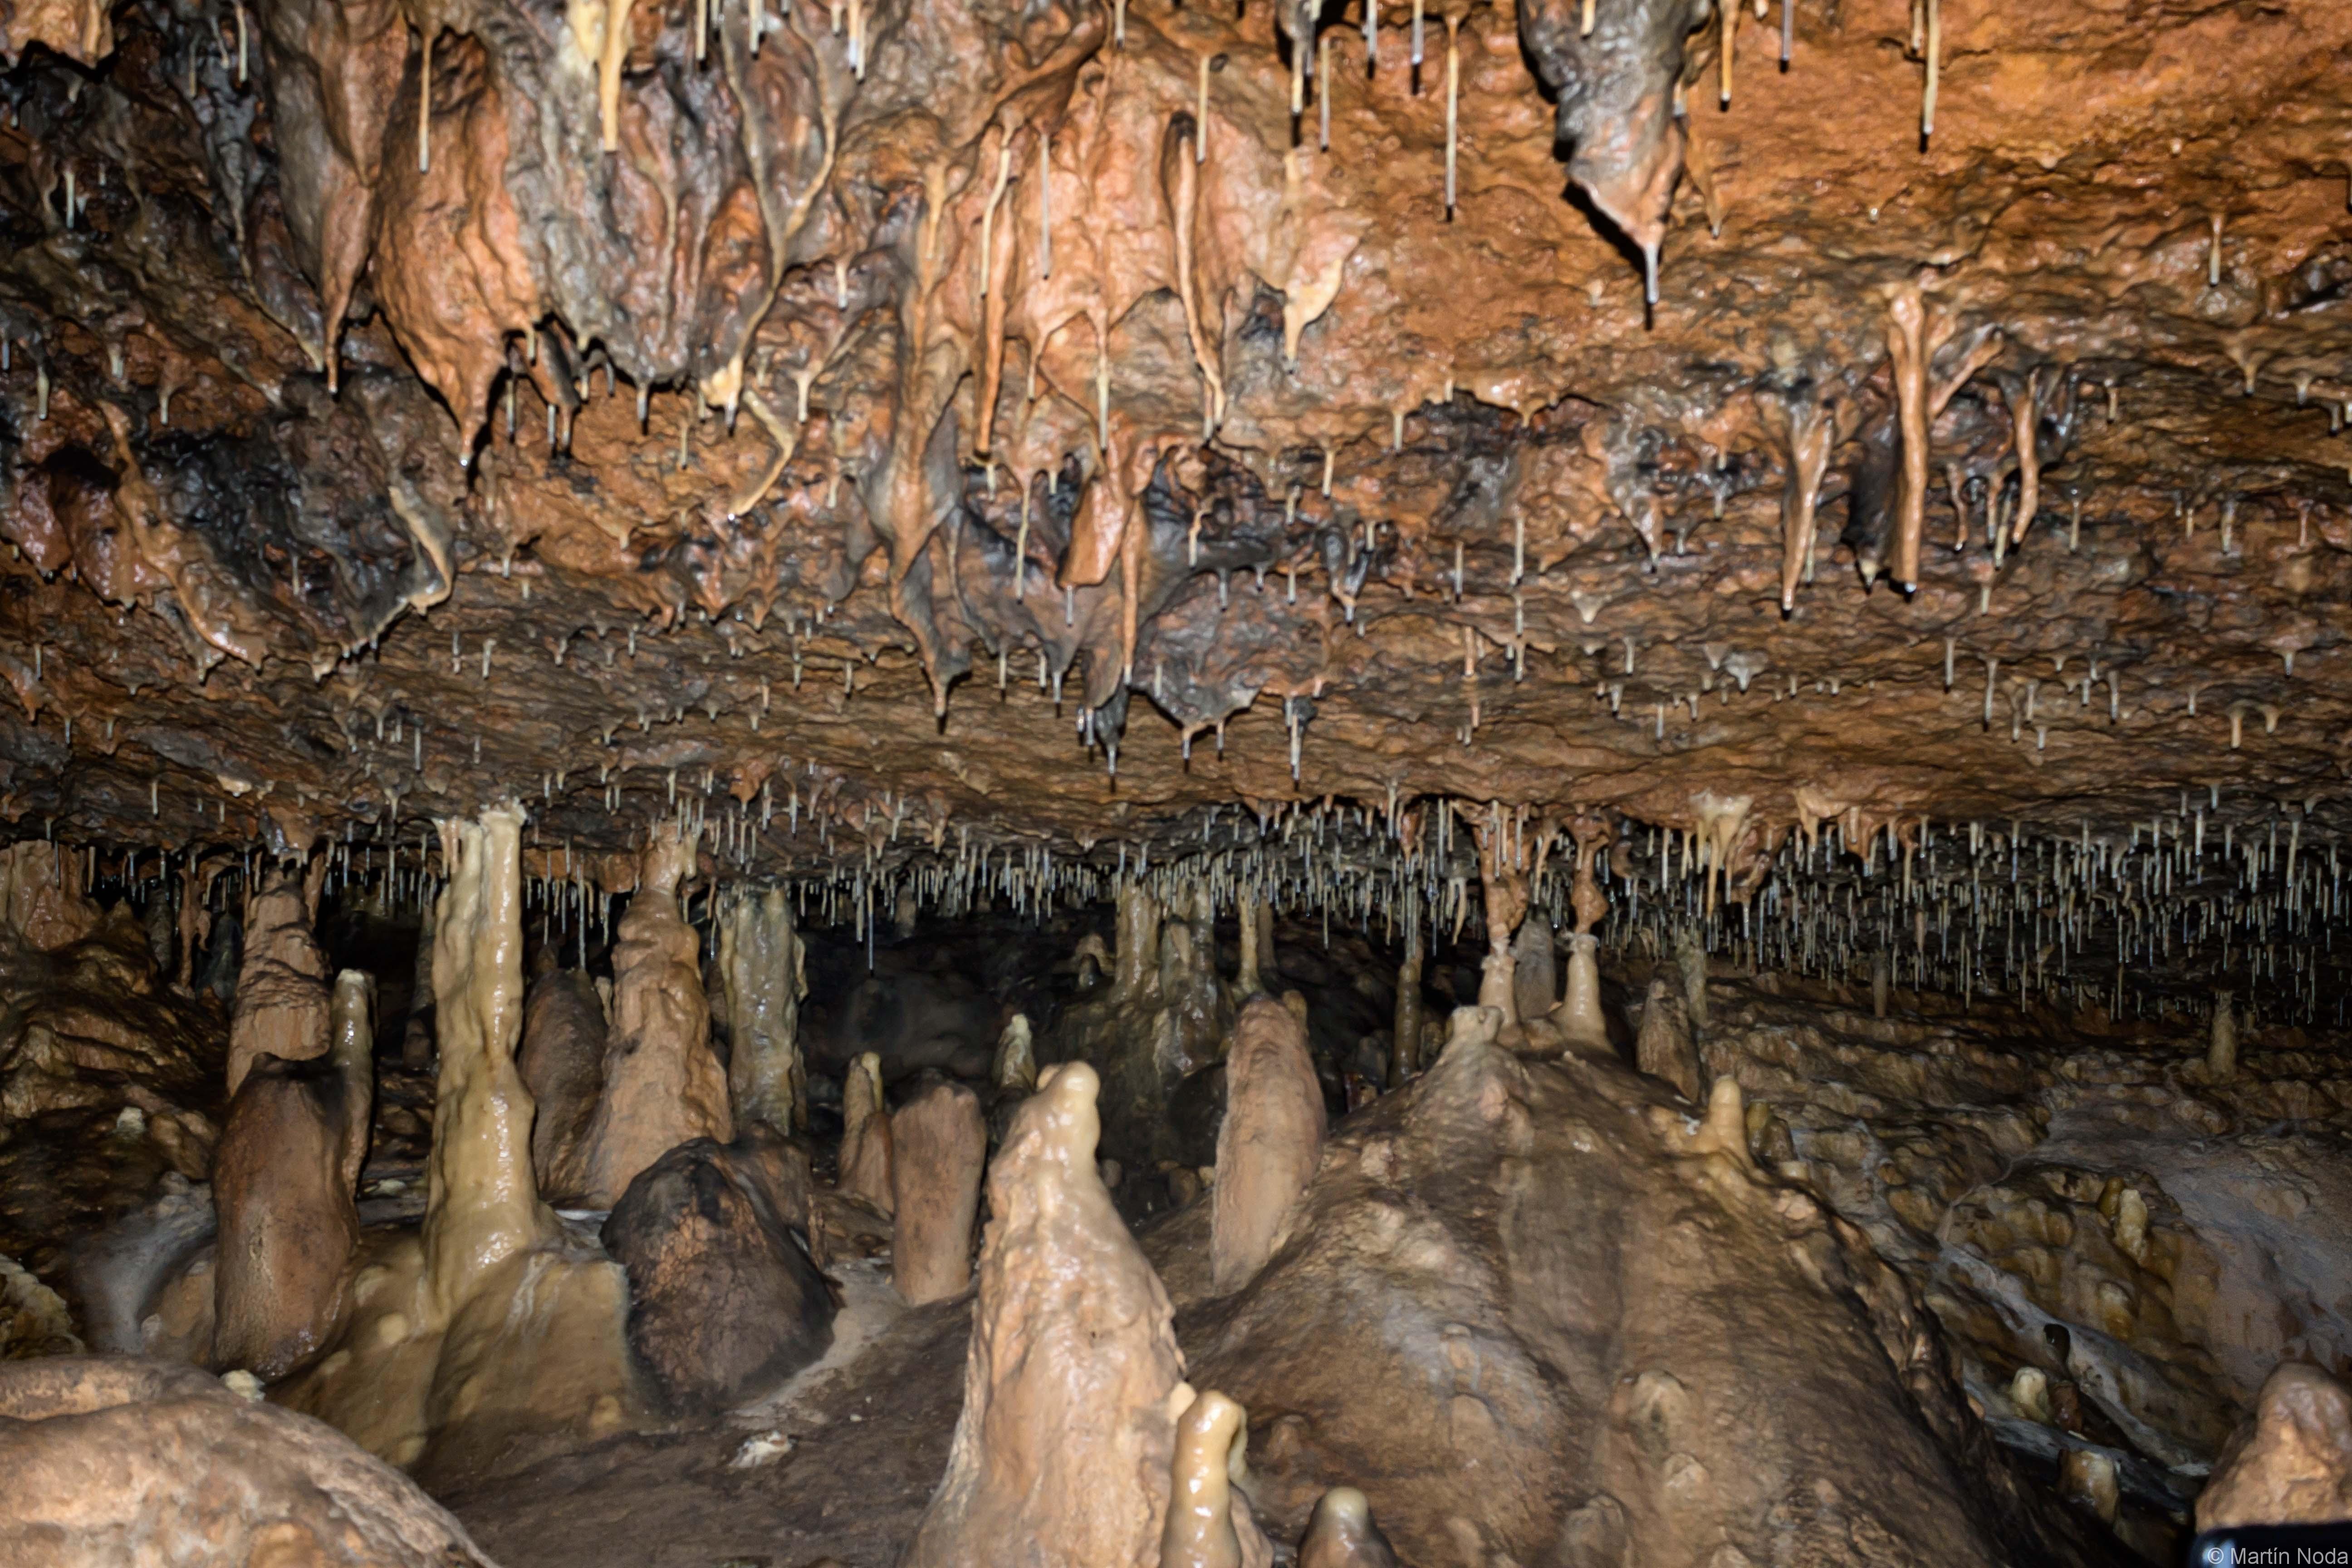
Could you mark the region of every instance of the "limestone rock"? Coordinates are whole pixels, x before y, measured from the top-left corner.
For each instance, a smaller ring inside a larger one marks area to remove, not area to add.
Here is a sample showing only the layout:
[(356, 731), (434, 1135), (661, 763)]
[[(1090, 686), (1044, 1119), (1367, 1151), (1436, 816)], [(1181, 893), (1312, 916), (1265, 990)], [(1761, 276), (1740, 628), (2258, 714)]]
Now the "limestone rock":
[(970, 1282), (972, 1237), (987, 1153), (987, 1130), (977, 1095), (962, 1086), (940, 1079), (920, 1089), (890, 1116), (894, 1231), (891, 1280), (908, 1304), (925, 1304), (961, 1293)]
[(71, 1315), (60, 1296), (25, 1270), (11, 1258), (0, 1255), (0, 1362), (76, 1353), (84, 1347), (74, 1331)]
[(639, 881), (620, 925), (613, 957), (614, 985), (612, 1027), (605, 1056), (603, 1090), (583, 1143), (582, 1197), (591, 1207), (610, 1208), (635, 1176), (670, 1149), (697, 1137), (725, 1143), (734, 1135), (725, 1073), (710, 1047), (709, 1009), (698, 959), (698, 939), (680, 912), (677, 890), (691, 860), (691, 845), (678, 837), (674, 826), (656, 833), (645, 853)]
[(730, 1050), (728, 1081), (737, 1126), (758, 1121), (787, 1135), (806, 1130), (806, 1075), (798, 1039), (800, 1003), (807, 989), (803, 951), (793, 924), (789, 893), (780, 886), (740, 891), (725, 904), (719, 924), (718, 968), (722, 983)]
[(823, 1354), (830, 1342), (835, 1307), (825, 1281), (805, 1251), (807, 1189), (804, 1156), (763, 1124), (756, 1124), (731, 1146), (699, 1138), (671, 1150), (635, 1178), (602, 1229), (606, 1249), (627, 1268), (630, 1286), (628, 1341), (633, 1355), (672, 1409), (721, 1411), (771, 1388)]
[[(1296, 1439), (1252, 1466), (1252, 1502), (1269, 1529), (1297, 1540), (1332, 1486), (1355, 1486), (1381, 1499), (1381, 1526), (1404, 1563), (1570, 1562), (1679, 1568), (1799, 1560), (1849, 1568), (1895, 1562), (1946, 1568), (2006, 1560), (2088, 1561), (2076, 1518), (2032, 1489), (1990, 1448), (1947, 1368), (1933, 1319), (1855, 1231), (1691, 1131), (1628, 1066), (1601, 1057), (1518, 1058), (1498, 1037), (1496, 1014), (1455, 1014), (1450, 1040), (1430, 1072), (1351, 1116), (1327, 1149), (1286, 1244), (1239, 1295), (1185, 1286), (1195, 1383), (1300, 1422)], [(1199, 1243), (1182, 1214), (1150, 1240), (1154, 1250)], [(1864, 1485), (1853, 1456), (1873, 1455)]]
[(1235, 1026), (1234, 1044), (1226, 1066), (1226, 1112), (1218, 1136), (1212, 1247), (1213, 1279), (1219, 1291), (1234, 1289), (1249, 1281), (1280, 1244), (1296, 1204), (1317, 1168), (1325, 1135), (1326, 1110), (1300, 1020), (1284, 1005), (1261, 997), (1244, 1006)]
[(0, 936), (44, 952), (60, 949), (86, 938), (98, 924), (100, 910), (83, 893), (80, 869), (74, 856), (62, 846), (47, 841), (26, 840), (0, 848)]
[(325, 1425), (271, 1405), (246, 1400), (194, 1368), (136, 1359), (60, 1357), (0, 1366), (0, 1471), (9, 1478), (0, 1502), (0, 1560), (20, 1568), (172, 1568), (194, 1563), (251, 1564), (262, 1568), (492, 1568), (461, 1525), (407, 1479)]
[(243, 956), (237, 977), (229, 1045), (227, 1091), (233, 1098), (254, 1060), (265, 1053), (293, 1062), (320, 1057), (328, 1051), (331, 1002), (325, 963), (311, 930), (312, 906), (301, 872), (279, 866), (247, 902), (244, 924)]
[(373, 983), (364, 973), (347, 970), (338, 976), (334, 995), (334, 1045), (327, 1058), (290, 1062), (265, 1053), (253, 1060), (231, 1104), (216, 1162), (213, 1194), (218, 1222), (214, 1358), (221, 1366), (247, 1369), (268, 1380), (278, 1379), (316, 1354), (340, 1328), (348, 1305), (349, 1268), (359, 1233), (355, 1184), (366, 1152), (373, 1089)]
[(591, 977), (578, 970), (556, 970), (539, 978), (529, 987), (517, 1069), (536, 1110), (531, 1136), (532, 1170), (542, 1194), (560, 1205), (578, 1196), (584, 1180), (580, 1152), (601, 1093), (608, 1032), (602, 1005)]
[(843, 1102), (845, 1129), (839, 1152), (838, 1184), (843, 1192), (866, 1202), (886, 1215), (891, 1214), (895, 1204), (892, 1119), (884, 1103), (879, 1056), (869, 1052), (852, 1062), (845, 1079)]
[(2281, 1363), (2263, 1384), (2253, 1417), (2232, 1438), (2196, 1502), (2196, 1525), (2201, 1531), (2255, 1524), (2312, 1524), (2352, 1521), (2352, 1389), (2322, 1369), (2302, 1362)]
[(1298, 1552), (1297, 1568), (1400, 1568), (1392, 1549), (1372, 1517), (1365, 1494), (1351, 1487), (1335, 1487), (1324, 1493), (1316, 1506)]
[(964, 1400), (945, 1475), (902, 1562), (902, 1568), (1157, 1568), (1180, 1407), (1190, 1403), (1166, 1293), (1114, 1207), (1096, 1171), (1097, 1075), (1082, 1062), (1048, 1068), (990, 1170), (990, 1213), (964, 1379)]
[(1686, 1005), (1663, 974), (1652, 978), (1636, 1040), (1636, 1064), (1641, 1070), (1672, 1084), (1685, 1099), (1696, 1103), (1702, 1095), (1702, 1069), (1690, 1031)]

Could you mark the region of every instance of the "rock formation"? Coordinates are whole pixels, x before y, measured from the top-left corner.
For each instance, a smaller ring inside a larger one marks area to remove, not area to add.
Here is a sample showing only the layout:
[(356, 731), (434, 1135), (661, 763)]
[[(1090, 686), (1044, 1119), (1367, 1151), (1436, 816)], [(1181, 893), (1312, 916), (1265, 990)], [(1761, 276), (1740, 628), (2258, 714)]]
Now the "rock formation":
[(1248, 1282), (1280, 1244), (1299, 1197), (1315, 1172), (1323, 1147), (1326, 1114), (1321, 1090), (1307, 1052), (1303, 1023), (1284, 1006), (1262, 996), (1245, 1005), (1235, 1024), (1234, 1047), (1227, 1062), (1226, 1111), (1218, 1137), (1215, 1185), (1213, 1191), (1212, 1268), (1217, 1289), (1230, 1291)]
[(531, 1129), (531, 1164), (541, 1193), (558, 1204), (567, 1204), (585, 1191), (582, 1148), (601, 1098), (609, 1028), (592, 978), (581, 971), (557, 969), (532, 982), (527, 994), (517, 1071), (536, 1111)]
[(1097, 1075), (1084, 1063), (1048, 1068), (990, 1169), (988, 1225), (964, 1381), (964, 1397), (947, 1470), (903, 1561), (906, 1568), (1026, 1563), (1044, 1568), (1150, 1568), (1159, 1561), (1180, 1410), (1191, 1402), (1165, 1291), (1115, 1211), (1096, 1171)]
[(1701, 1098), (1700, 1062), (1692, 1040), (1684, 1001), (1664, 975), (1652, 977), (1636, 1041), (1636, 1066), (1673, 1085), (1686, 1100), (1696, 1102)]
[(581, 1144), (582, 1199), (591, 1207), (609, 1209), (635, 1175), (672, 1147), (701, 1136), (724, 1144), (733, 1137), (726, 1073), (710, 1048), (709, 1007), (703, 993), (696, 934), (680, 915), (677, 892), (691, 866), (693, 845), (672, 828), (655, 834), (644, 853), (636, 885), (615, 944), (613, 1013), (600, 1097)]
[(520, 811), (509, 805), (443, 825), (442, 851), (448, 879), (438, 900), (434, 962), (438, 1072), (427, 1196), (421, 1229), (371, 1232), (358, 1256), (349, 1324), (328, 1353), (278, 1391), (288, 1405), (326, 1420), (373, 1453), (427, 1477), (489, 1474), (537, 1457), (537, 1445), (616, 1431), (642, 1404), (624, 1338), (629, 1290), (623, 1267), (572, 1238), (536, 1192), (528, 1135), (534, 1111), (514, 1060), (522, 1025)]
[(893, 1121), (884, 1102), (879, 1057), (870, 1052), (852, 1062), (844, 1088), (844, 1127), (839, 1163), (840, 1190), (871, 1205), (886, 1215), (891, 1213), (895, 1200)]
[(2200, 1531), (2243, 1525), (2352, 1522), (2352, 1390), (2321, 1368), (2300, 1363), (2282, 1363), (2263, 1384), (2252, 1418), (2231, 1439), (2196, 1501), (2196, 1523)]
[(1298, 1552), (1298, 1568), (1399, 1568), (1394, 1552), (1372, 1517), (1368, 1500), (1362, 1492), (1351, 1487), (1335, 1487), (1325, 1492), (1315, 1507)]
[(461, 1524), (404, 1477), (318, 1421), (231, 1393), (218, 1381), (186, 1366), (136, 1359), (66, 1357), (0, 1366), (0, 1460), (12, 1480), (0, 1509), (0, 1559), (46, 1568), (160, 1568), (197, 1560), (341, 1568), (493, 1568)]
[(331, 1044), (325, 1058), (289, 1061), (266, 1052), (255, 1057), (231, 1102), (212, 1176), (218, 1235), (212, 1360), (221, 1367), (247, 1369), (266, 1380), (278, 1379), (311, 1359), (341, 1330), (349, 1307), (352, 1260), (360, 1235), (355, 1189), (367, 1148), (373, 1088), (373, 981), (364, 973), (347, 969), (337, 975), (332, 994)]
[(602, 1227), (605, 1247), (629, 1271), (629, 1349), (669, 1408), (715, 1413), (754, 1398), (823, 1354), (830, 1342), (834, 1306), (824, 1278), (806, 1255), (809, 1185), (804, 1156), (763, 1123), (756, 1123), (730, 1146), (698, 1138), (671, 1150), (635, 1177)]
[(804, 1131), (807, 1126), (806, 1078), (798, 1039), (798, 1011), (805, 989), (804, 955), (793, 926), (788, 894), (780, 887), (744, 891), (726, 904), (718, 926), (719, 961), (730, 1046), (728, 1078), (734, 1124), (740, 1127), (760, 1121), (786, 1134)]
[(280, 867), (247, 903), (244, 920), (243, 963), (237, 977), (236, 1009), (230, 1034), (227, 1089), (233, 1098), (254, 1062), (265, 1053), (291, 1062), (320, 1057), (329, 1050), (331, 998), (325, 966), (311, 931), (313, 910), (302, 870)]
[(918, 1306), (961, 1293), (970, 1282), (972, 1242), (987, 1153), (987, 1131), (978, 1096), (961, 1085), (938, 1081), (919, 1089), (889, 1116), (893, 1219), (892, 1282), (902, 1298)]
[(1160, 1568), (1271, 1568), (1272, 1551), (1251, 1517), (1245, 1497), (1234, 1484), (1241, 1479), (1246, 1438), (1246, 1411), (1222, 1394), (1212, 1391), (1196, 1394), (1177, 1424), (1171, 1489), (1158, 1562)]

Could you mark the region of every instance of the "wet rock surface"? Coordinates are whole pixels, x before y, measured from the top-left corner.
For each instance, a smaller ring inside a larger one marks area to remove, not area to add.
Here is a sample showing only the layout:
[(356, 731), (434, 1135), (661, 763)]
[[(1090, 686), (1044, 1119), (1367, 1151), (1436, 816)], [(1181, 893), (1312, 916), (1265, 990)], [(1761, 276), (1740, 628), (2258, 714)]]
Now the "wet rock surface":
[(628, 1270), (630, 1352), (671, 1405), (684, 1411), (719, 1413), (764, 1394), (824, 1352), (835, 1308), (824, 1278), (806, 1254), (809, 1192), (805, 1156), (768, 1132), (753, 1132), (730, 1146), (699, 1138), (677, 1146), (635, 1177), (601, 1229), (604, 1248)]
[(212, 1556), (361, 1568), (489, 1568), (464, 1527), (408, 1479), (319, 1422), (241, 1396), (192, 1367), (143, 1360), (65, 1356), (0, 1367), (0, 1440), (14, 1483), (0, 1518), (0, 1546), (13, 1562), (58, 1565), (116, 1563), (145, 1568)]

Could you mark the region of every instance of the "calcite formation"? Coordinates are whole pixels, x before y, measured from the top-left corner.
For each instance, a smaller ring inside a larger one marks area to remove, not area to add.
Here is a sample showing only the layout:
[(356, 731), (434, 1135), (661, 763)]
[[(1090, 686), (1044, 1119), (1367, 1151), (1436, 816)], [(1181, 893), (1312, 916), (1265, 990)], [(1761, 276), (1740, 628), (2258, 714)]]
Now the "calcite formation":
[(1321, 1090), (1307, 1054), (1303, 1022), (1280, 1004), (1261, 996), (1245, 1005), (1235, 1023), (1234, 1048), (1227, 1063), (1226, 1109), (1218, 1135), (1211, 1251), (1213, 1279), (1219, 1289), (1237, 1289), (1256, 1274), (1286, 1236), (1297, 1205), (1318, 1164), (1327, 1126)]
[(1039, 1568), (1148, 1568), (1159, 1561), (1180, 1416), (1192, 1403), (1165, 1290), (1118, 1217), (1096, 1170), (1097, 1076), (1083, 1062), (1050, 1068), (1018, 1117), (989, 1174), (989, 1210), (961, 1415), (948, 1467), (903, 1562), (910, 1568), (953, 1564), (1033, 1564)]
[(152, 1568), (208, 1557), (258, 1563), (315, 1563), (323, 1568), (493, 1568), (461, 1524), (407, 1479), (320, 1422), (240, 1396), (193, 1367), (139, 1359), (65, 1356), (0, 1367), (0, 1447), (13, 1481), (0, 1512), (0, 1550), (11, 1562), (62, 1567), (105, 1563)]
[(248, 1064), (244, 1083), (233, 1097), (212, 1172), (218, 1235), (212, 1360), (277, 1380), (314, 1357), (341, 1329), (348, 1310), (352, 1255), (361, 1237), (355, 1190), (366, 1150), (373, 1100), (373, 988), (369, 975), (346, 970), (336, 976), (331, 1045), (325, 1058), (289, 1061), (265, 1052)]

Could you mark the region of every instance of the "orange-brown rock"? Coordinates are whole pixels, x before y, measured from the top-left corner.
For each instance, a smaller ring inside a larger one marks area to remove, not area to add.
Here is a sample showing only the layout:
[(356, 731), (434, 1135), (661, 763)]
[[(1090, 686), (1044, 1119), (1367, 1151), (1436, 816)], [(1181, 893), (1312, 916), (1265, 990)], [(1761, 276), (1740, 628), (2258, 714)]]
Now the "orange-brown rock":
[(1374, 1521), (1363, 1492), (1350, 1487), (1333, 1487), (1318, 1501), (1298, 1550), (1298, 1568), (1398, 1568), (1398, 1562), (1387, 1539)]
[(527, 994), (517, 1069), (536, 1110), (531, 1131), (531, 1164), (540, 1191), (551, 1201), (567, 1205), (585, 1189), (581, 1167), (582, 1146), (600, 1099), (609, 1030), (593, 979), (581, 971), (558, 969), (532, 981)]
[(460, 1523), (405, 1478), (317, 1420), (231, 1393), (217, 1380), (185, 1365), (138, 1359), (67, 1357), (0, 1364), (0, 1465), (11, 1479), (0, 1507), (0, 1558), (24, 1568), (160, 1568), (198, 1561), (327, 1568), (494, 1568)]
[(844, 1193), (862, 1200), (888, 1215), (895, 1202), (894, 1153), (891, 1115), (885, 1104), (878, 1056), (868, 1052), (853, 1061), (844, 1081), (844, 1134), (839, 1153), (838, 1185)]
[(959, 1420), (947, 1470), (902, 1561), (906, 1568), (971, 1568), (1022, 1562), (1042, 1568), (1152, 1568), (1159, 1559), (1180, 1406), (1191, 1404), (1165, 1291), (1116, 1212), (1095, 1168), (1097, 1076), (1083, 1062), (1050, 1067), (1020, 1112), (988, 1175), (990, 1213)]
[(213, 1173), (213, 1197), (218, 1220), (213, 1363), (276, 1381), (309, 1361), (341, 1329), (348, 1308), (353, 1251), (360, 1233), (355, 1188), (366, 1152), (373, 1102), (373, 983), (362, 971), (344, 970), (334, 982), (332, 1045), (324, 1058), (289, 1061), (266, 1052), (254, 1058), (230, 1105)]
[(0, 848), (0, 935), (44, 952), (62, 948), (87, 936), (97, 924), (100, 911), (84, 895), (77, 858), (62, 846), (51, 842), (26, 840)]
[(313, 909), (304, 873), (297, 868), (274, 867), (257, 892), (247, 900), (243, 925), (244, 943), (230, 1033), (227, 1090), (233, 1098), (253, 1063), (264, 1053), (294, 1062), (320, 1057), (329, 1050), (331, 1000), (324, 961), (312, 932)]
[(916, 1306), (945, 1299), (965, 1290), (970, 1281), (973, 1236), (987, 1155), (987, 1127), (977, 1094), (959, 1083), (935, 1081), (920, 1089), (889, 1114), (893, 1214), (892, 1281), (901, 1297)]
[(1212, 1268), (1217, 1289), (1237, 1289), (1256, 1274), (1286, 1235), (1293, 1213), (1320, 1159), (1327, 1121), (1321, 1089), (1307, 1053), (1304, 1023), (1283, 1005), (1260, 996), (1244, 1006), (1235, 1025), (1233, 1050), (1226, 1063), (1226, 1110), (1217, 1140), (1216, 1182), (1213, 1193)]
[(2200, 1531), (2242, 1525), (2352, 1522), (2352, 1390), (2323, 1369), (2305, 1363), (2285, 1362), (2263, 1384), (2253, 1415), (2228, 1445), (2196, 1502), (2196, 1523)]
[(709, 1013), (698, 957), (698, 937), (681, 917), (677, 892), (691, 862), (691, 847), (671, 826), (656, 832), (646, 850), (638, 884), (623, 918), (614, 952), (614, 994), (600, 1098), (580, 1144), (580, 1195), (591, 1207), (610, 1208), (635, 1176), (670, 1149), (698, 1137), (730, 1142), (733, 1129), (725, 1072), (709, 1045)]

